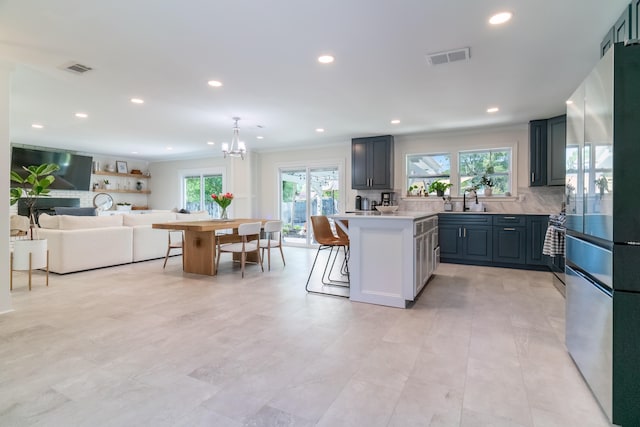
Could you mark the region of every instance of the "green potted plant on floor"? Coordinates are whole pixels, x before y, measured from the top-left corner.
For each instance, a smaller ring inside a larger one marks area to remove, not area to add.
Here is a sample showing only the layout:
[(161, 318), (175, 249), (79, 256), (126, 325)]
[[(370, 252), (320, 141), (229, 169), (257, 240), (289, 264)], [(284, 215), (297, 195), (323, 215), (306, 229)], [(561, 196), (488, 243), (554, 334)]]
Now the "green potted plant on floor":
[(11, 171), (10, 178), (12, 185), (10, 192), (10, 205), (14, 205), (22, 198), (25, 202), (25, 206), (28, 208), (31, 227), (31, 240), (33, 236), (32, 230), (35, 223), (35, 208), (38, 197), (48, 197), (50, 192), (49, 186), (54, 182), (55, 178), (52, 174), (60, 168), (57, 164), (43, 164), (41, 165), (32, 165), (27, 167), (23, 166), (25, 173), (20, 174), (14, 170)]
[(29, 224), (29, 239), (17, 240), (13, 241), (13, 247), (10, 264), (11, 274), (11, 289), (13, 284), (13, 270), (29, 270), (29, 290), (31, 290), (31, 270), (47, 267), (47, 286), (48, 284), (48, 248), (46, 239), (34, 239), (33, 232), (36, 223), (35, 210), (38, 197), (48, 197), (50, 192), (49, 186), (54, 182), (55, 178), (52, 174), (60, 168), (57, 164), (43, 164), (23, 167), (24, 172), (19, 173), (13, 169), (10, 173), (11, 186), (10, 191), (10, 206), (15, 204), (22, 198), (29, 213), (29, 220), (24, 221)]

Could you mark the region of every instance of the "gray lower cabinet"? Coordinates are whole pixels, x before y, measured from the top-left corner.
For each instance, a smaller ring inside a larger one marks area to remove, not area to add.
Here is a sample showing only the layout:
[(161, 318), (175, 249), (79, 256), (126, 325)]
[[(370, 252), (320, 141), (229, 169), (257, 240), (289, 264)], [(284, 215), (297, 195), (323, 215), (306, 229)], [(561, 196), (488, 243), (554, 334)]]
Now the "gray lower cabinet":
[(443, 262), (447, 262), (447, 260), (470, 261), (491, 261), (493, 256), (492, 249), (493, 245), (492, 230), (492, 220), (491, 215), (455, 214), (440, 215), (438, 225), (440, 253), (440, 257)]
[(549, 216), (543, 215), (454, 214), (440, 214), (438, 223), (440, 254), (442, 262), (449, 262), (458, 263), (544, 269), (549, 265), (548, 257), (542, 255), (543, 243)]

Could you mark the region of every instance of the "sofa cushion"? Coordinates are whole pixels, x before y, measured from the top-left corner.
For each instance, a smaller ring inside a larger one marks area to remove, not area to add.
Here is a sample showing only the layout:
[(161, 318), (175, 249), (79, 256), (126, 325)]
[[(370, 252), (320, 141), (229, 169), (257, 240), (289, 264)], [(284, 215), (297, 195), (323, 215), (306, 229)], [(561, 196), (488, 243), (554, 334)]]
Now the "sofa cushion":
[(126, 226), (151, 225), (151, 224), (158, 223), (167, 222), (176, 220), (176, 214), (172, 212), (163, 212), (157, 213), (153, 213), (145, 214), (128, 214), (122, 215), (123, 219), (123, 224)]
[(85, 216), (96, 216), (97, 212), (96, 213), (96, 208), (88, 207), (55, 207), (54, 209), (57, 215), (62, 215)]
[(50, 215), (46, 213), (43, 213), (38, 216), (38, 223), (41, 228), (50, 229), (59, 229), (59, 216), (55, 215)]
[(64, 230), (75, 230), (82, 229), (101, 228), (119, 226), (123, 225), (123, 215), (103, 216), (82, 216), (60, 215), (59, 218), (59, 229)]
[(176, 213), (176, 219), (179, 221), (187, 221), (194, 220), (209, 219), (210, 217), (207, 211), (193, 211), (195, 212), (187, 213)]

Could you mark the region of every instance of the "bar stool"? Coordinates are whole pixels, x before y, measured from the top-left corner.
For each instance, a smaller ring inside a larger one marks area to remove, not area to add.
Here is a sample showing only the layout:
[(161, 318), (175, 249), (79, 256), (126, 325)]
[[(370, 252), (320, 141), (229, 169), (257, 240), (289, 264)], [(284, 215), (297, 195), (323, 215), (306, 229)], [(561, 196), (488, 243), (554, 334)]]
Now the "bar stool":
[(325, 216), (311, 216), (311, 222), (315, 240), (319, 243), (319, 246), (307, 280), (305, 288), (307, 292), (349, 297), (345, 295), (338, 295), (326, 292), (313, 291), (309, 289), (309, 283), (320, 252), (329, 249), (329, 254), (323, 272), (321, 281), (324, 285), (335, 286), (349, 287), (348, 273), (348, 269), (342, 272), (342, 275), (347, 277), (347, 280), (332, 279), (331, 276), (340, 248), (344, 249), (346, 258), (348, 252), (347, 248), (349, 244), (348, 236), (345, 233), (341, 236), (334, 235), (327, 217)]

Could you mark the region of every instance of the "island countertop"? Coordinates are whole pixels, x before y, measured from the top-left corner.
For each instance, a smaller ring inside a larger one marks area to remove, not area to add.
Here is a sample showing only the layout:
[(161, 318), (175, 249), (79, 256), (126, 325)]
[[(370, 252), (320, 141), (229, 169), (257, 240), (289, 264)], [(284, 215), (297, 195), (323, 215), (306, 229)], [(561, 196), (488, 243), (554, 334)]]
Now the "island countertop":
[(430, 217), (439, 214), (435, 212), (402, 211), (397, 211), (393, 213), (384, 214), (374, 211), (360, 211), (358, 212), (352, 212), (340, 214), (335, 214), (331, 216), (332, 218), (349, 220), (354, 219), (371, 219), (394, 220), (415, 220)]

